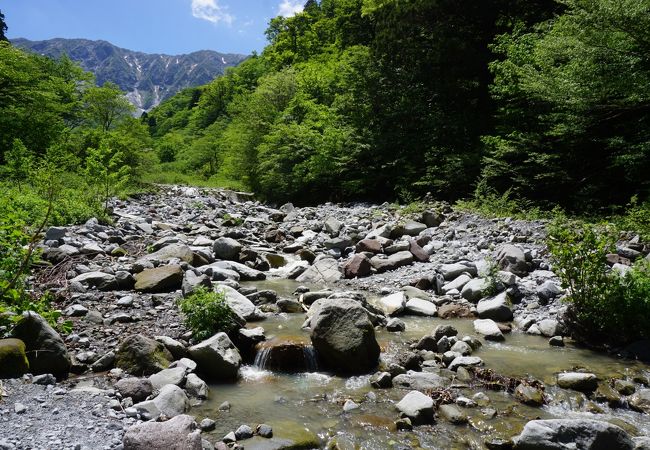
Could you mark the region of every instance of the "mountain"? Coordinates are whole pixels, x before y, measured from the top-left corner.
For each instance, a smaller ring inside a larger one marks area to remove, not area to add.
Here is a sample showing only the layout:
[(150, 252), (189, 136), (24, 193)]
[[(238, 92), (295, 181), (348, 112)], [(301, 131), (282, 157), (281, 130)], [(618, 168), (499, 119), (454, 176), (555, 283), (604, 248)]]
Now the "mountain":
[(184, 88), (202, 85), (222, 74), (227, 67), (235, 66), (248, 57), (238, 54), (227, 54), (206, 50), (180, 55), (150, 54), (123, 49), (103, 40), (69, 39), (59, 38), (41, 41), (35, 41), (19, 38), (11, 41), (15, 46), (50, 57), (57, 58), (64, 54), (80, 64), (82, 68), (95, 74), (98, 85), (111, 80), (127, 93), (127, 98), (141, 111), (148, 111)]

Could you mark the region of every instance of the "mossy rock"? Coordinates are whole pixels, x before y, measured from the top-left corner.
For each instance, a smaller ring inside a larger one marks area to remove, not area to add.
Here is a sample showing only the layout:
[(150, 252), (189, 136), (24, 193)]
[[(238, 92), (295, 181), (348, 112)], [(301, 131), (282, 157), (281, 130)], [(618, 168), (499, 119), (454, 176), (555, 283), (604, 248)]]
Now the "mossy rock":
[(168, 367), (173, 358), (171, 354), (162, 343), (141, 335), (131, 335), (121, 343), (116, 356), (116, 366), (133, 375), (140, 376), (156, 373)]
[(0, 378), (17, 378), (28, 372), (29, 372), (29, 364), (26, 355), (26, 348), (25, 344), (22, 340), (10, 338), (12, 339), (4, 339), (0, 340)]

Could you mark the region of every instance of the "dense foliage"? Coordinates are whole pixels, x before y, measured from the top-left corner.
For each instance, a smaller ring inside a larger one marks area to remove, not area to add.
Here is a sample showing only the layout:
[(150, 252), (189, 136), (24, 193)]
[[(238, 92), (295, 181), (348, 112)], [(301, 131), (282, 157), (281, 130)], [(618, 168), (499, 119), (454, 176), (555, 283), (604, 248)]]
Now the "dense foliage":
[(179, 302), (179, 307), (185, 318), (184, 322), (188, 329), (192, 331), (194, 339), (199, 341), (207, 339), (215, 334), (219, 332), (229, 332), (238, 325), (237, 316), (225, 300), (225, 296), (223, 292), (219, 292), (209, 291), (204, 288), (200, 288)]
[(609, 268), (606, 262), (606, 255), (614, 251), (617, 236), (612, 229), (571, 222), (564, 217), (559, 217), (549, 228), (548, 246), (553, 258), (554, 270), (568, 289), (570, 304), (566, 319), (574, 336), (583, 342), (624, 344), (642, 338), (650, 338), (650, 262), (642, 260), (623, 273)]

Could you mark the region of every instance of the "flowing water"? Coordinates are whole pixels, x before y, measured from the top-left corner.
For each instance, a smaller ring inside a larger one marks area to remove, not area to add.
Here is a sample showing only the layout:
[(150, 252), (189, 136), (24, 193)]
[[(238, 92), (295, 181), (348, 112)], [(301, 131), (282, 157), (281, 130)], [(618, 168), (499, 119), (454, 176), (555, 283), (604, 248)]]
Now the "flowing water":
[[(440, 421), (434, 425), (417, 427), (412, 431), (396, 431), (393, 424), (398, 417), (394, 404), (407, 392), (399, 389), (376, 390), (369, 386), (369, 375), (345, 378), (318, 371), (308, 332), (301, 330), (305, 314), (281, 314), (251, 326), (263, 325), (269, 339), (276, 342), (289, 341), (302, 343), (306, 368), (296, 373), (282, 373), (267, 369), (270, 348), (261, 348), (252, 364), (242, 367), (240, 379), (236, 384), (211, 385), (210, 399), (192, 409), (199, 420), (204, 416), (217, 420), (217, 429), (210, 434), (214, 442), (243, 424), (266, 423), (273, 426), (275, 437), (281, 438), (306, 429), (317, 434), (322, 448), (331, 438), (338, 442), (339, 448), (381, 449), (388, 448), (423, 448), (440, 449), (485, 448), (483, 443), (487, 437), (508, 438), (519, 433), (526, 422), (536, 418), (590, 417), (608, 420), (635, 434), (650, 435), (650, 421), (641, 414), (625, 409), (611, 409), (603, 404), (594, 405), (582, 394), (555, 388), (554, 383), (556, 373), (582, 367), (598, 375), (602, 379), (650, 376), (649, 366), (620, 359), (569, 345), (562, 348), (549, 346), (546, 338), (515, 332), (507, 335), (505, 342), (495, 343), (482, 340), (483, 346), (473, 354), (481, 357), (487, 367), (502, 375), (520, 377), (531, 376), (545, 382), (548, 404), (541, 409), (525, 406), (506, 393), (459, 385), (457, 393), (470, 398), (477, 392), (484, 392), (491, 400), (487, 407), (462, 408), (469, 417), (469, 425), (456, 426)], [(450, 324), (458, 329), (460, 337), (474, 334), (471, 320), (461, 319), (448, 320), (402, 316), (407, 328), (404, 333), (390, 333), (382, 329), (376, 333), (383, 352), (389, 353), (403, 350), (408, 341), (416, 340), (429, 333), (439, 324)], [(275, 289), (281, 297), (290, 297), (297, 284), (287, 279), (254, 283), (260, 289)], [(242, 442), (246, 448), (274, 448), (269, 442), (257, 438)], [(343, 405), (349, 398), (361, 406), (349, 412), (343, 412)], [(229, 411), (220, 411), (218, 406), (227, 400), (232, 406)]]

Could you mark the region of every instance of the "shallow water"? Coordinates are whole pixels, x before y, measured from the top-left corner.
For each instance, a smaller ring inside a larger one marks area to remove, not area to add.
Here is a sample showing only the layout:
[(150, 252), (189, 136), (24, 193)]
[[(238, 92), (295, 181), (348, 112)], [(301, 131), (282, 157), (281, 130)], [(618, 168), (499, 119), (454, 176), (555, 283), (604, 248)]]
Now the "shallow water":
[[(583, 394), (563, 390), (553, 386), (556, 373), (577, 368), (586, 368), (604, 379), (650, 373), (648, 366), (568, 345), (564, 348), (550, 347), (546, 338), (515, 332), (506, 336), (506, 342), (496, 343), (482, 340), (483, 346), (473, 354), (484, 359), (485, 366), (502, 375), (522, 377), (530, 376), (544, 381), (549, 402), (542, 408), (534, 408), (519, 404), (510, 394), (469, 387), (458, 387), (457, 392), (468, 398), (480, 391), (486, 393), (491, 401), (489, 407), (498, 411), (494, 418), (486, 408), (462, 408), (470, 418), (469, 425), (456, 426), (440, 421), (434, 425), (417, 427), (412, 432), (396, 431), (393, 424), (399, 415), (393, 405), (407, 392), (399, 389), (375, 390), (369, 386), (369, 376), (343, 378), (324, 373), (281, 374), (249, 365), (242, 367), (240, 379), (236, 384), (211, 385), (210, 399), (192, 409), (198, 418), (209, 417), (217, 420), (217, 429), (208, 436), (215, 442), (242, 424), (267, 423), (274, 427), (276, 437), (282, 437), (283, 431), (293, 428), (306, 428), (318, 434), (322, 448), (333, 436), (338, 440), (340, 448), (382, 449), (395, 447), (438, 449), (483, 448), (486, 437), (510, 437), (519, 433), (526, 421), (539, 418), (589, 417), (610, 420), (634, 434), (650, 434), (650, 423), (641, 414), (621, 409), (613, 410), (601, 404), (602, 413), (594, 414), (588, 400)], [(382, 351), (394, 351), (432, 331), (439, 324), (451, 324), (459, 330), (459, 336), (474, 335), (472, 321), (465, 319), (446, 320), (405, 316), (406, 332), (390, 333), (382, 329), (376, 332)], [(268, 338), (288, 338), (309, 342), (309, 334), (300, 328), (305, 318), (304, 314), (282, 314), (249, 326), (263, 326)], [(282, 297), (290, 297), (298, 284), (287, 280), (268, 280), (253, 284), (260, 289), (273, 289)], [(359, 408), (343, 413), (343, 405), (348, 398), (359, 404)], [(219, 411), (218, 406), (226, 400), (232, 405), (231, 411)], [(246, 448), (266, 448), (253, 441), (243, 441)], [(311, 286), (318, 290), (325, 286)]]

